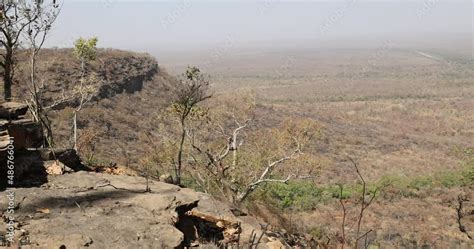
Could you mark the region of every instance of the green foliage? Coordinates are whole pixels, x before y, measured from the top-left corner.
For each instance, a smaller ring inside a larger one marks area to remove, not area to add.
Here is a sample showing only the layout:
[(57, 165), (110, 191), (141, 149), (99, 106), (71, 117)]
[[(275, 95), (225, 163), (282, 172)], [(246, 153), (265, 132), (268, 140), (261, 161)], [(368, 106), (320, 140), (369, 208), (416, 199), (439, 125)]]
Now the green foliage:
[(420, 176), (422, 177), (417, 177), (410, 181), (409, 184), (409, 188), (413, 189), (418, 190), (429, 188), (433, 186), (433, 178), (429, 176)]
[(192, 81), (193, 80), (198, 79), (200, 77), (201, 73), (200, 69), (194, 66), (190, 67), (188, 67), (184, 74), (187, 79)]
[[(278, 207), (282, 209), (305, 210), (313, 209), (319, 203), (326, 203), (331, 200), (339, 199), (341, 194), (340, 189), (338, 185), (316, 185), (310, 182), (300, 181), (296, 181), (285, 184), (267, 184), (263, 191), (263, 197), (272, 202)], [(453, 171), (444, 171), (436, 173), (434, 176), (421, 176), (410, 178), (399, 176), (384, 176), (376, 183), (367, 185), (367, 194), (372, 194), (377, 189), (384, 186), (390, 186), (402, 196), (407, 197), (417, 196), (420, 190), (430, 189), (436, 187), (457, 187), (472, 186), (474, 183), (474, 160), (466, 162), (461, 170)], [(343, 186), (342, 199), (349, 199), (361, 193), (363, 186), (360, 183), (356, 184)]]
[[(205, 107), (197, 106), (192, 106), (189, 111), (188, 118), (190, 120), (201, 120), (207, 117), (208, 115), (209, 109)], [(172, 103), (166, 110), (167, 114), (176, 115), (180, 115), (184, 112), (186, 107), (177, 103)]]
[(202, 73), (199, 68), (195, 67), (188, 67), (186, 71), (183, 74), (178, 84), (174, 90), (173, 97), (173, 104), (179, 107), (175, 107), (176, 110), (179, 111), (181, 116), (188, 116), (189, 112), (199, 103), (211, 97), (212, 96), (208, 93), (209, 89), (209, 81), (208, 76)]
[(452, 171), (443, 171), (436, 174), (435, 177), (436, 181), (440, 183), (444, 187), (457, 187), (474, 186), (474, 148), (467, 148), (462, 150), (457, 151), (462, 159), (461, 168), (460, 170)]
[(318, 240), (323, 238), (324, 236), (328, 234), (328, 232), (326, 228), (322, 227), (312, 227), (308, 229), (307, 228), (307, 233), (311, 235)]
[[(311, 182), (303, 181), (294, 181), (287, 184), (267, 184), (264, 189), (265, 197), (276, 203), (277, 206), (282, 209), (311, 210), (319, 203), (326, 203), (332, 199), (339, 199), (341, 192), (338, 185), (317, 185)], [(343, 187), (342, 195), (342, 199), (346, 199), (350, 198), (355, 194), (362, 190), (362, 186), (358, 184), (351, 186), (351, 185)]]
[(288, 209), (290, 208), (300, 210), (304, 210), (313, 208), (317, 203), (323, 201), (324, 197), (325, 196), (329, 197), (328, 193), (323, 193), (324, 189), (317, 186), (309, 182), (299, 181), (301, 182), (290, 182), (287, 184), (271, 184), (267, 185), (265, 190), (267, 191), (269, 197), (276, 201), (277, 206), (282, 209)]
[(186, 175), (183, 175), (181, 181), (181, 183), (184, 187), (192, 189), (196, 191), (203, 192), (205, 192), (205, 189), (204, 189), (198, 184), (197, 183), (193, 178)]
[(74, 42), (74, 50), (73, 52), (77, 59), (81, 60), (82, 61), (90, 61), (95, 60), (96, 56), (97, 48), (96, 48), (98, 40), (97, 36), (89, 39), (87, 39), (80, 37), (82, 38), (80, 38)]
[(463, 182), (464, 182), (464, 178), (461, 172), (451, 171), (445, 171), (439, 173), (435, 176), (436, 180), (444, 187), (450, 188), (464, 185)]
[[(326, 191), (331, 194), (329, 195), (333, 198), (340, 199), (341, 197), (341, 191), (339, 186), (335, 185), (334, 186), (330, 186), (326, 188)], [(342, 199), (346, 199), (350, 198), (353, 194), (355, 190), (353, 187), (347, 186), (343, 186), (342, 195)]]
[(464, 169), (462, 173), (462, 174), (466, 184), (470, 186), (474, 185), (474, 148), (469, 148), (464, 150), (464, 155), (463, 167)]
[(462, 168), (458, 170), (448, 170), (437, 172), (432, 176), (419, 176), (410, 178), (399, 176), (385, 176), (378, 182), (388, 183), (393, 186), (394, 189), (398, 190), (401, 195), (406, 197), (409, 196), (417, 196), (416, 191), (440, 187), (448, 188), (472, 186), (474, 185), (474, 161), (472, 157), (468, 157), (461, 163)]
[(474, 185), (474, 163), (469, 164), (471, 165), (465, 166), (467, 167), (463, 170), (462, 175), (465, 182), (465, 185), (471, 186)]
[(86, 157), (84, 160), (84, 164), (90, 167), (107, 167), (110, 165), (114, 163), (115, 162), (111, 160), (93, 156), (94, 157)]

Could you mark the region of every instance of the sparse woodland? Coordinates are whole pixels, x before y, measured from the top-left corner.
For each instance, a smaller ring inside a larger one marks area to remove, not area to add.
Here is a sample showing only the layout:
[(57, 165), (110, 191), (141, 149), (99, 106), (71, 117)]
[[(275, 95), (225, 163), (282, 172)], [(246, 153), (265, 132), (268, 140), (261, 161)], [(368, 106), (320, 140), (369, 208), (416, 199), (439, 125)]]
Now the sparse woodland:
[[(454, 122), (463, 118), (467, 120), (452, 126), (465, 136), (455, 147), (453, 141), (444, 137), (451, 128), (447, 121), (437, 117), (430, 109), (441, 108), (433, 99), (423, 101), (423, 114), (413, 113), (406, 105), (416, 106), (416, 103), (384, 100), (379, 110), (370, 99), (347, 100), (343, 100), (306, 103), (300, 98), (296, 104), (275, 101), (281, 88), (268, 91), (275, 95), (269, 96), (259, 90), (235, 86), (225, 91), (218, 79), (207, 73), (198, 64), (175, 76), (167, 72), (150, 55), (100, 48), (100, 38), (78, 38), (72, 49), (45, 49), (43, 45), (60, 11), (60, 4), (55, 1), (16, 1), (2, 0), (0, 8), (1, 71), (3, 78), (3, 99), (27, 103), (33, 120), (41, 124), (46, 135), (43, 147), (56, 148), (65, 147), (76, 150), (84, 164), (92, 171), (113, 173), (117, 168), (125, 168), (127, 173), (142, 176), (146, 186), (145, 193), (154, 191), (148, 180), (159, 180), (205, 193), (269, 224), (265, 229), (285, 240), (288, 245), (296, 246), (304, 240), (315, 248), (417, 248), (470, 246), (474, 235), (472, 191), (474, 184), (474, 149), (467, 139), (472, 138), (472, 97), (441, 103), (454, 109), (443, 114)], [(453, 166), (431, 171), (428, 167), (420, 169), (420, 174), (395, 174), (389, 161), (410, 165), (432, 159), (424, 154), (425, 159), (403, 161), (421, 148), (446, 154)], [(436, 116), (438, 130), (435, 138), (417, 139), (430, 131), (428, 126), (411, 127), (396, 123), (404, 131), (385, 137), (382, 132), (389, 123), (381, 114), (390, 115), (392, 120), (416, 119), (424, 125), (430, 122), (422, 118)], [(410, 225), (395, 226), (410, 219), (432, 224), (436, 239), (426, 230), (410, 231)], [(436, 197), (436, 211), (429, 212), (430, 204)], [(401, 149), (390, 142), (398, 139), (404, 143)], [(449, 215), (442, 220), (435, 217), (441, 211)], [(392, 151), (401, 151), (394, 160)], [(330, 85), (322, 91), (333, 91)], [(299, 93), (311, 90), (298, 89)], [(448, 116), (459, 111), (456, 117)]]

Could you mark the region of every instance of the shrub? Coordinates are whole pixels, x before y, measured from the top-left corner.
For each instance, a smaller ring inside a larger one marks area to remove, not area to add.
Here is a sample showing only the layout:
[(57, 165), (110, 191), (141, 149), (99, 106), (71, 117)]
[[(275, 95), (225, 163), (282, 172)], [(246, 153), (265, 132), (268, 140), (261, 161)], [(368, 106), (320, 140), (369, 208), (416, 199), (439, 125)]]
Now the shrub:
[(421, 177), (417, 177), (410, 181), (409, 187), (413, 189), (419, 190), (432, 187), (433, 185), (433, 181), (432, 177), (428, 176), (419, 176)]
[(276, 202), (277, 206), (282, 209), (288, 209), (290, 208), (300, 210), (305, 210), (312, 209), (318, 202), (322, 202), (324, 199), (328, 199), (331, 197), (328, 195), (323, 193), (324, 189), (310, 182), (298, 181), (300, 182), (294, 181), (287, 184), (269, 184), (265, 186), (265, 191), (267, 195), (272, 201)]

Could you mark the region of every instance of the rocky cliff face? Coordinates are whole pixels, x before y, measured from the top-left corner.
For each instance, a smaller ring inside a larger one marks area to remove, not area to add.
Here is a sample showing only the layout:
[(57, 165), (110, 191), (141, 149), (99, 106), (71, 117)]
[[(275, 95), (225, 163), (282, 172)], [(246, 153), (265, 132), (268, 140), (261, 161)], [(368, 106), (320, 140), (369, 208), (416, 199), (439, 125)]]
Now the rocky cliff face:
[[(86, 65), (86, 75), (90, 75), (94, 74), (96, 77), (98, 91), (94, 99), (97, 100), (109, 98), (121, 93), (131, 93), (142, 90), (144, 82), (150, 81), (159, 70), (157, 61), (152, 57), (145, 54), (136, 53), (112, 49), (100, 49), (97, 55), (97, 59), (91, 62)], [(72, 49), (44, 49), (40, 55), (37, 76), (41, 86), (44, 87), (42, 98), (46, 104), (51, 103), (70, 91), (80, 82), (80, 66), (79, 62), (73, 55)], [(20, 64), (17, 76), (19, 82), (28, 82), (29, 78), (29, 73), (28, 66)], [(24, 99), (28, 92), (25, 84), (19, 84), (14, 90), (14, 96), (19, 99)], [(64, 105), (59, 107), (59, 109), (64, 108)]]
[[(25, 104), (13, 102), (0, 103), (0, 175), (2, 176), (0, 180), (0, 189), (4, 190), (8, 186), (27, 186), (41, 184), (46, 181), (45, 176), (53, 169), (49, 166), (58, 166), (60, 163), (60, 169), (61, 174), (64, 170), (77, 171), (87, 169), (82, 163), (74, 150), (62, 149), (57, 149), (53, 150), (49, 148), (42, 148), (44, 144), (44, 136), (42, 126), (26, 116), (29, 107)], [(7, 174), (11, 170), (14, 174), (8, 174), (15, 179), (8, 179)], [(13, 183), (7, 184), (7, 180), (12, 180)]]
[[(160, 110), (168, 104), (169, 97), (167, 92), (170, 86), (174, 84), (175, 79), (158, 66), (157, 60), (149, 55), (112, 49), (99, 49), (97, 59), (86, 66), (88, 74), (93, 74), (97, 76), (98, 84), (98, 91), (92, 102), (85, 106), (78, 117), (79, 140), (81, 142), (86, 134), (99, 139), (93, 141), (83, 142), (92, 146), (87, 150), (94, 150), (93, 158), (98, 163), (106, 165), (116, 164), (140, 167), (139, 160), (151, 150), (148, 138), (143, 140), (144, 134), (153, 133), (155, 127), (152, 120)], [(80, 80), (80, 65), (78, 60), (74, 58), (71, 49), (44, 49), (39, 56), (38, 74), (39, 80), (44, 86), (42, 97), (46, 105), (52, 103), (66, 93), (70, 92)], [(75, 101), (71, 101), (49, 112), (57, 147), (66, 148), (71, 148), (72, 107)], [(28, 91), (25, 84), (18, 84), (13, 88), (15, 97), (20, 101), (28, 96)], [(19, 82), (27, 82), (29, 78), (28, 65), (20, 65), (17, 77)]]

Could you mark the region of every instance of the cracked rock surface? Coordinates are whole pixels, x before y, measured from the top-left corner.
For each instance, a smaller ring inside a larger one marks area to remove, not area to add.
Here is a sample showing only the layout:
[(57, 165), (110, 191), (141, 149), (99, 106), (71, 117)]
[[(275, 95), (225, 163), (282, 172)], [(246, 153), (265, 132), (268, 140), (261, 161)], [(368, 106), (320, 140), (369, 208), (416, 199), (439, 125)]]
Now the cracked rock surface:
[[(221, 203), (217, 204), (209, 196), (187, 189), (156, 181), (150, 181), (151, 193), (145, 193), (145, 181), (142, 177), (118, 175), (110, 175), (88, 172), (79, 172), (55, 176), (48, 176), (48, 182), (39, 187), (10, 189), (15, 192), (15, 204), (17, 208), (15, 212), (16, 229), (15, 233), (18, 240), (22, 240), (23, 248), (167, 248), (182, 248), (186, 235), (176, 227), (180, 214), (185, 213), (199, 212), (220, 221), (224, 220), (230, 223), (241, 222), (243, 230), (252, 230), (259, 231), (258, 227), (252, 226), (232, 215), (227, 206)], [(1, 209), (4, 217), (8, 204), (7, 197), (1, 197), (0, 202)], [(5, 234), (5, 226), (2, 226), (2, 233)], [(202, 203), (201, 209), (195, 207)], [(243, 235), (250, 231), (242, 231)]]

